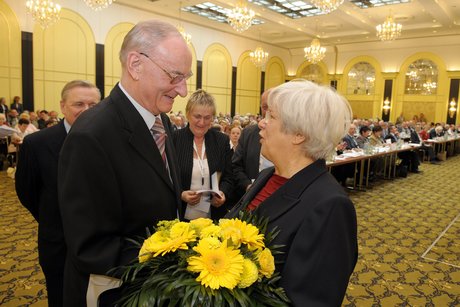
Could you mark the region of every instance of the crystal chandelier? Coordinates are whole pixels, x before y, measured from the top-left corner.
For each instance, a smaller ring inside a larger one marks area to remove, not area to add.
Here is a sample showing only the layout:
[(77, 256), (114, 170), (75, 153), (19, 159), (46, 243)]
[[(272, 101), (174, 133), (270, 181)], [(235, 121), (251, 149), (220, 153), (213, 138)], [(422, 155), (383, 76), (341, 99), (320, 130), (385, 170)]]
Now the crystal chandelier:
[(188, 45), (192, 42), (191, 41), (192, 36), (186, 32), (183, 26), (179, 24), (176, 28), (177, 28), (179, 32), (182, 36)]
[(84, 0), (85, 3), (92, 9), (96, 11), (106, 8), (114, 2), (117, 0)]
[(326, 14), (327, 14), (337, 9), (344, 1), (345, 0), (311, 0), (312, 4)]
[(312, 42), (310, 46), (311, 47), (305, 47), (304, 50), (306, 59), (313, 64), (315, 64), (322, 60), (325, 56), (326, 48), (322, 47), (321, 48), (320, 42), (316, 37)]
[(55, 4), (54, 2), (46, 0), (30, 0), (26, 2), (26, 6), (28, 13), (30, 13), (35, 21), (39, 23), (43, 29), (47, 28), (59, 20), (61, 7), (59, 4)]
[(389, 41), (394, 40), (400, 36), (402, 27), (401, 24), (398, 24), (394, 22), (392, 16), (387, 16), (386, 21), (382, 24), (376, 26), (377, 33), (376, 34), (379, 39), (383, 41)]
[(258, 47), (253, 51), (251, 51), (249, 55), (250, 57), (251, 62), (257, 67), (261, 67), (266, 64), (266, 63), (268, 59), (269, 53), (264, 51), (262, 47)]
[(254, 11), (248, 8), (243, 1), (239, 1), (234, 9), (230, 11), (227, 17), (227, 22), (231, 25), (233, 29), (239, 33), (241, 33), (245, 31), (252, 25), (252, 21), (255, 15)]
[[(188, 45), (190, 45), (192, 36), (186, 32), (184, 28), (181, 23), (178, 24), (176, 28), (177, 28), (179, 32), (182, 36)], [(182, 21), (182, 15), (181, 17), (182, 11), (182, 1), (180, 1), (179, 4), (179, 20)]]

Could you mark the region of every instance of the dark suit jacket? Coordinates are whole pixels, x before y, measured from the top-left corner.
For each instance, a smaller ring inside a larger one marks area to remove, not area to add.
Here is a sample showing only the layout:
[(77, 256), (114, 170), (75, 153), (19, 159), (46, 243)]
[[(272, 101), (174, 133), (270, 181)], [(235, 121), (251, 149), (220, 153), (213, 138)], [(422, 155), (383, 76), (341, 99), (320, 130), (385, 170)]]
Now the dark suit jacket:
[(235, 181), (236, 188), (236, 192), (241, 197), (246, 191), (246, 187), (259, 175), (260, 152), (261, 148), (259, 131), (260, 132), (258, 125), (253, 125), (245, 127), (242, 132), (238, 142), (236, 149), (232, 158), (232, 162)]
[[(172, 181), (169, 176), (153, 137), (144, 120), (118, 86), (101, 103), (80, 115), (74, 124), (63, 146), (59, 162), (59, 201), (68, 251), (65, 270), (64, 295), (65, 306), (85, 306), (85, 302), (89, 274), (106, 275), (110, 269), (126, 264), (137, 257), (138, 251), (125, 239), (140, 236), (145, 237), (145, 228), (154, 225), (160, 220), (169, 220), (177, 218), (180, 201), (178, 172), (174, 150), (169, 136), (166, 141), (166, 149)], [(171, 136), (170, 123), (167, 115), (161, 114), (167, 135)]]
[(394, 134), (390, 133), (386, 136), (385, 135), (385, 140), (390, 139), (392, 144), (393, 143), (394, 143), (398, 141), (397, 137)]
[(17, 195), (23, 206), (27, 208), (38, 222), (38, 241), (39, 261), (46, 278), (50, 305), (58, 306), (62, 304), (62, 288), (66, 248), (58, 202), (57, 182), (59, 153), (67, 135), (63, 120), (56, 125), (26, 136), (20, 148), (15, 180)]
[[(205, 149), (209, 167), (210, 175), (216, 172), (221, 172), (221, 176), (219, 184), (219, 188), (226, 196), (227, 200), (230, 198), (233, 192), (233, 175), (231, 165), (232, 150), (230, 148), (228, 136), (213, 129), (209, 129), (205, 136)], [(176, 150), (178, 161), (178, 165), (180, 169), (181, 185), (183, 191), (190, 190), (193, 165), (193, 142), (194, 136), (188, 125), (187, 127), (177, 130), (173, 133), (173, 142)], [(218, 208), (211, 206), (211, 218), (217, 219), (222, 217), (229, 211), (231, 204), (227, 201), (222, 206)], [(186, 203), (183, 203), (182, 213), (185, 213)]]
[[(281, 274), (281, 283), (294, 306), (340, 306), (344, 297), (350, 276), (355, 266), (358, 254), (357, 241), (357, 224), (355, 210), (353, 204), (347, 195), (330, 173), (326, 169), (324, 160), (318, 160), (297, 173), (268, 198), (261, 203), (253, 213), (259, 216), (269, 217), (268, 229), (272, 229), (276, 227), (281, 231), (272, 243), (284, 245), (283, 254), (275, 256), (281, 264), (277, 263), (276, 268)], [(250, 190), (227, 216), (230, 218), (236, 216), (239, 209), (245, 208), (265, 185), (274, 172), (273, 167), (262, 171)]]
[(343, 141), (346, 142), (347, 146), (346, 149), (358, 148), (358, 144), (354, 137), (348, 134), (343, 137)]
[(8, 114), (9, 110), (7, 105), (5, 103), (4, 105), (0, 105), (0, 113), (4, 113), (6, 117)]
[(19, 114), (20, 114), (24, 111), (23, 108), (23, 104), (19, 103), (12, 103), (10, 106), (10, 110), (16, 109)]

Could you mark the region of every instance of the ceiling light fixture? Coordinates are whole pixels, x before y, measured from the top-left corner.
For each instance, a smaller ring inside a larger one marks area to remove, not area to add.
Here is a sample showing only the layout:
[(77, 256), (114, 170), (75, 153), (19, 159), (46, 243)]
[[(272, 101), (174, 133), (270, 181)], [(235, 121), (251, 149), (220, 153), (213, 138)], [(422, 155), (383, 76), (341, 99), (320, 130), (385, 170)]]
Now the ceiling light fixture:
[(269, 53), (264, 51), (264, 49), (260, 46), (255, 49), (255, 50), (250, 52), (250, 59), (253, 64), (257, 67), (261, 67), (265, 65), (268, 60)]
[(394, 22), (392, 17), (391, 14), (386, 18), (386, 21), (382, 24), (377, 25), (376, 28), (377, 32), (376, 34), (379, 39), (383, 41), (391, 41), (396, 39), (401, 35), (402, 25)]
[(252, 25), (252, 21), (255, 15), (254, 11), (248, 8), (245, 1), (239, 0), (235, 8), (231, 10), (227, 16), (227, 20), (233, 29), (239, 33), (241, 33), (245, 31)]
[(192, 36), (186, 32), (183, 26), (182, 25), (181, 10), (182, 12), (182, 2), (179, 2), (179, 25), (176, 26), (176, 27), (188, 45), (192, 44), (191, 43), (191, 40)]
[(41, 26), (44, 29), (52, 25), (60, 19), (61, 6), (51, 1), (45, 0), (30, 0), (26, 2), (26, 7), (28, 12), (36, 22), (38, 22)]
[(311, 0), (312, 4), (326, 14), (327, 14), (337, 9), (344, 1), (345, 0)]
[(106, 8), (114, 2), (117, 0), (84, 0), (85, 3), (92, 9), (96, 11)]
[(327, 48), (321, 47), (319, 39), (315, 38), (312, 41), (310, 46), (304, 48), (305, 56), (306, 59), (313, 64), (315, 64), (321, 61), (325, 56), (326, 49)]

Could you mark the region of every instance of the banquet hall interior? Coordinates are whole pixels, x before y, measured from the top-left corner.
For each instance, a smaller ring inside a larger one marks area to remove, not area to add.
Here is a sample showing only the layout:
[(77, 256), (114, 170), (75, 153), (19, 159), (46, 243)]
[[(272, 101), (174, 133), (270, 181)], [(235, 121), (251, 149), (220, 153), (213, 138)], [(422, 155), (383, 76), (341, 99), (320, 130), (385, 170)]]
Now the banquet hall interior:
[[(204, 89), (215, 97), (218, 113), (233, 115), (260, 114), (260, 95), (266, 90), (298, 77), (333, 87), (350, 102), (354, 118), (395, 123), (400, 117), (418, 121), (423, 114), (426, 122), (459, 125), (458, 102), (460, 91), (460, 0), (452, 0), (169, 0), (51, 0), (60, 8), (49, 11), (47, 16), (38, 16), (33, 7), (41, 1), (0, 0), (0, 95), (10, 104), (14, 96), (20, 96), (25, 110), (59, 110), (60, 92), (65, 83), (74, 79), (90, 80), (99, 88), (103, 97), (107, 96), (120, 79), (119, 51), (124, 37), (137, 22), (149, 19), (159, 19), (177, 26), (188, 43), (193, 57), (192, 66), (193, 77), (187, 80), (188, 95), (197, 89)], [(405, 178), (387, 178), (365, 188), (347, 190), (357, 211), (358, 225), (359, 257), (342, 306), (460, 306), (460, 199), (458, 184), (460, 180), (460, 157), (457, 143), (453, 143), (451, 154), (440, 164), (421, 163), (422, 174), (410, 174)], [(5, 171), (0, 171), (0, 306), (46, 306), (46, 291), (44, 278), (37, 260), (37, 223), (18, 200), (14, 188), (14, 179)], [(175, 113), (184, 111), (188, 97), (176, 97), (173, 108)]]

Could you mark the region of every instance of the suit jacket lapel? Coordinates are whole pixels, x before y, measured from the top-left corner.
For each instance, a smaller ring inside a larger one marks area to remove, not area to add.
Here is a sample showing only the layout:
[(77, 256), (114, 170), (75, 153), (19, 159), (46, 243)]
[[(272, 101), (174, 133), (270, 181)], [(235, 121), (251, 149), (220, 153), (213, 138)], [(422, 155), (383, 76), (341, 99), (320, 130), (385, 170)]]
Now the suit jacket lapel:
[(291, 178), (273, 194), (263, 202), (259, 206), (255, 211), (256, 215), (269, 217), (269, 222), (272, 222), (298, 204), (302, 194), (317, 178), (327, 172), (324, 160), (318, 160), (306, 167)]
[(174, 189), (168, 173), (165, 167), (159, 151), (156, 145), (152, 135), (141, 116), (134, 107), (118, 86), (115, 86), (110, 95), (112, 98), (112, 103), (116, 104), (120, 111), (120, 115), (123, 119), (124, 127), (129, 136), (128, 140), (134, 148), (152, 167), (168, 185), (173, 191)]
[(52, 129), (52, 131), (54, 131), (53, 135), (50, 139), (49, 145), (50, 151), (54, 156), (57, 162), (57, 160), (58, 160), (61, 148), (67, 135), (63, 120), (61, 120), (56, 126), (48, 128), (46, 129)]

